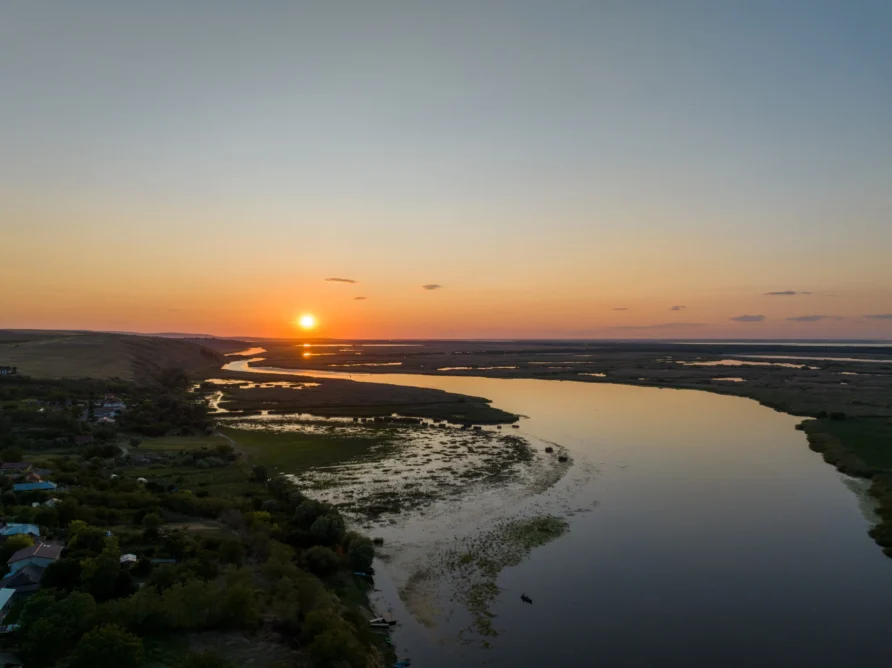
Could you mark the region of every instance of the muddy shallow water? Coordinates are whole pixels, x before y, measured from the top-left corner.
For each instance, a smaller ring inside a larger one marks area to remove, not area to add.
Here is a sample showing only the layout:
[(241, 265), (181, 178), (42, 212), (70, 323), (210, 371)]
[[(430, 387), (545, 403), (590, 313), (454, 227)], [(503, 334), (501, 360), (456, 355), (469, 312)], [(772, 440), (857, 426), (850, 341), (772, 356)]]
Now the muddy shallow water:
[[(490, 398), (496, 407), (524, 415), (519, 429), (508, 431), (528, 442), (532, 458), (512, 464), (518, 470), (492, 485), (470, 484), (445, 498), (369, 522), (368, 533), (385, 539), (376, 579), (378, 608), (392, 611), (401, 623), (393, 637), (399, 653), (420, 667), (593, 665), (616, 666), (861, 666), (892, 660), (887, 621), (892, 617), (892, 563), (870, 539), (862, 500), (835, 470), (808, 449), (804, 435), (793, 428), (799, 420), (744, 399), (699, 392), (585, 383), (390, 374), (345, 374), (341, 377), (435, 388)], [(567, 528), (528, 548), (522, 528), (539, 517), (566, 523)], [(393, 485), (422, 483), (432, 475), (428, 468), (381, 472)], [(449, 450), (422, 440), (415, 449)], [(561, 467), (554, 462), (563, 451), (571, 460)], [(226, 367), (246, 371), (246, 362), (234, 362)], [(531, 606), (520, 601), (522, 592), (534, 600)], [(563, 447), (549, 456), (543, 448)]]

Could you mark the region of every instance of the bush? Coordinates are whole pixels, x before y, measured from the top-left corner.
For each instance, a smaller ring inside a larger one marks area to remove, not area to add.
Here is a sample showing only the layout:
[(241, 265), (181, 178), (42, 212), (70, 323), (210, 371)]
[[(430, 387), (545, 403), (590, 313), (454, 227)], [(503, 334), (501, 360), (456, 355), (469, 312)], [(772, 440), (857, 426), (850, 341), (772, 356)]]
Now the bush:
[(363, 537), (357, 537), (350, 541), (347, 553), (351, 568), (355, 571), (367, 571), (371, 569), (374, 558), (374, 547), (370, 539)]
[(85, 634), (75, 647), (70, 664), (71, 668), (120, 668), (124, 666), (137, 668), (142, 665), (143, 653), (142, 641), (137, 637), (125, 631), (117, 625), (109, 624), (95, 629)]
[(339, 561), (337, 556), (330, 548), (318, 545), (305, 550), (302, 556), (304, 565), (310, 572), (319, 577), (326, 577), (333, 574), (338, 570)]
[(363, 668), (366, 664), (366, 658), (364, 648), (355, 636), (346, 628), (338, 627), (325, 631), (317, 636), (310, 645), (309, 651), (315, 666), (322, 668), (348, 666), (352, 668)]
[(313, 523), (310, 528), (310, 533), (320, 545), (335, 545), (340, 543), (344, 536), (345, 532), (345, 526), (342, 517), (338, 514), (328, 514), (324, 515), (320, 515)]
[(206, 650), (199, 653), (191, 653), (184, 657), (181, 662), (177, 664), (177, 668), (236, 668), (236, 664), (223, 658), (223, 657), (213, 650)]

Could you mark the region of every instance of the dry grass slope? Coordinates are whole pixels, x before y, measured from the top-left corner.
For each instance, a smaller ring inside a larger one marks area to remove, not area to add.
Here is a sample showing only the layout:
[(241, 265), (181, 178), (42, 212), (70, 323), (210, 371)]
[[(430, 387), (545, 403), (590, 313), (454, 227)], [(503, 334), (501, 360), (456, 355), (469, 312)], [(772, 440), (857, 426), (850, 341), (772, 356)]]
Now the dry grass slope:
[(150, 381), (162, 368), (179, 367), (190, 373), (200, 373), (210, 368), (219, 367), (223, 359), (219, 354), (196, 343), (173, 339), (121, 334), (62, 332), (29, 332), (8, 330), (0, 332), (0, 365), (17, 366), (20, 373), (36, 377), (91, 378), (117, 378), (134, 381)]

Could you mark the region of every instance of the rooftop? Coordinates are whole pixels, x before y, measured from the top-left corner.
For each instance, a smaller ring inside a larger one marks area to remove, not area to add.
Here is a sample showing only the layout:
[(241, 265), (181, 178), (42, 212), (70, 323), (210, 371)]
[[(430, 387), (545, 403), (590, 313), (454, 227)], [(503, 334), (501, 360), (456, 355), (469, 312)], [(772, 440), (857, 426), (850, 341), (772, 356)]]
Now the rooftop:
[(59, 558), (62, 550), (64, 546), (55, 544), (39, 543), (22, 549), (14, 553), (8, 560), (9, 564), (26, 559), (35, 558), (41, 558), (54, 560)]

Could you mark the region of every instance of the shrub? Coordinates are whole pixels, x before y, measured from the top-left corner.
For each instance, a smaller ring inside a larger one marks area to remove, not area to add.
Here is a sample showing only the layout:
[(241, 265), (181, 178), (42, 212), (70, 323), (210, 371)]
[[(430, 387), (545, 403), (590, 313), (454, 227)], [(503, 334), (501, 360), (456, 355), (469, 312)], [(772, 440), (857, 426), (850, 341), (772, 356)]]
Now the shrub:
[(318, 545), (305, 550), (302, 556), (304, 565), (312, 573), (320, 577), (326, 577), (338, 571), (339, 561), (337, 556), (330, 548)]
[(142, 641), (137, 637), (125, 631), (117, 625), (109, 624), (95, 629), (85, 634), (75, 647), (70, 664), (71, 668), (119, 668), (123, 666), (137, 668), (142, 665), (143, 653)]

